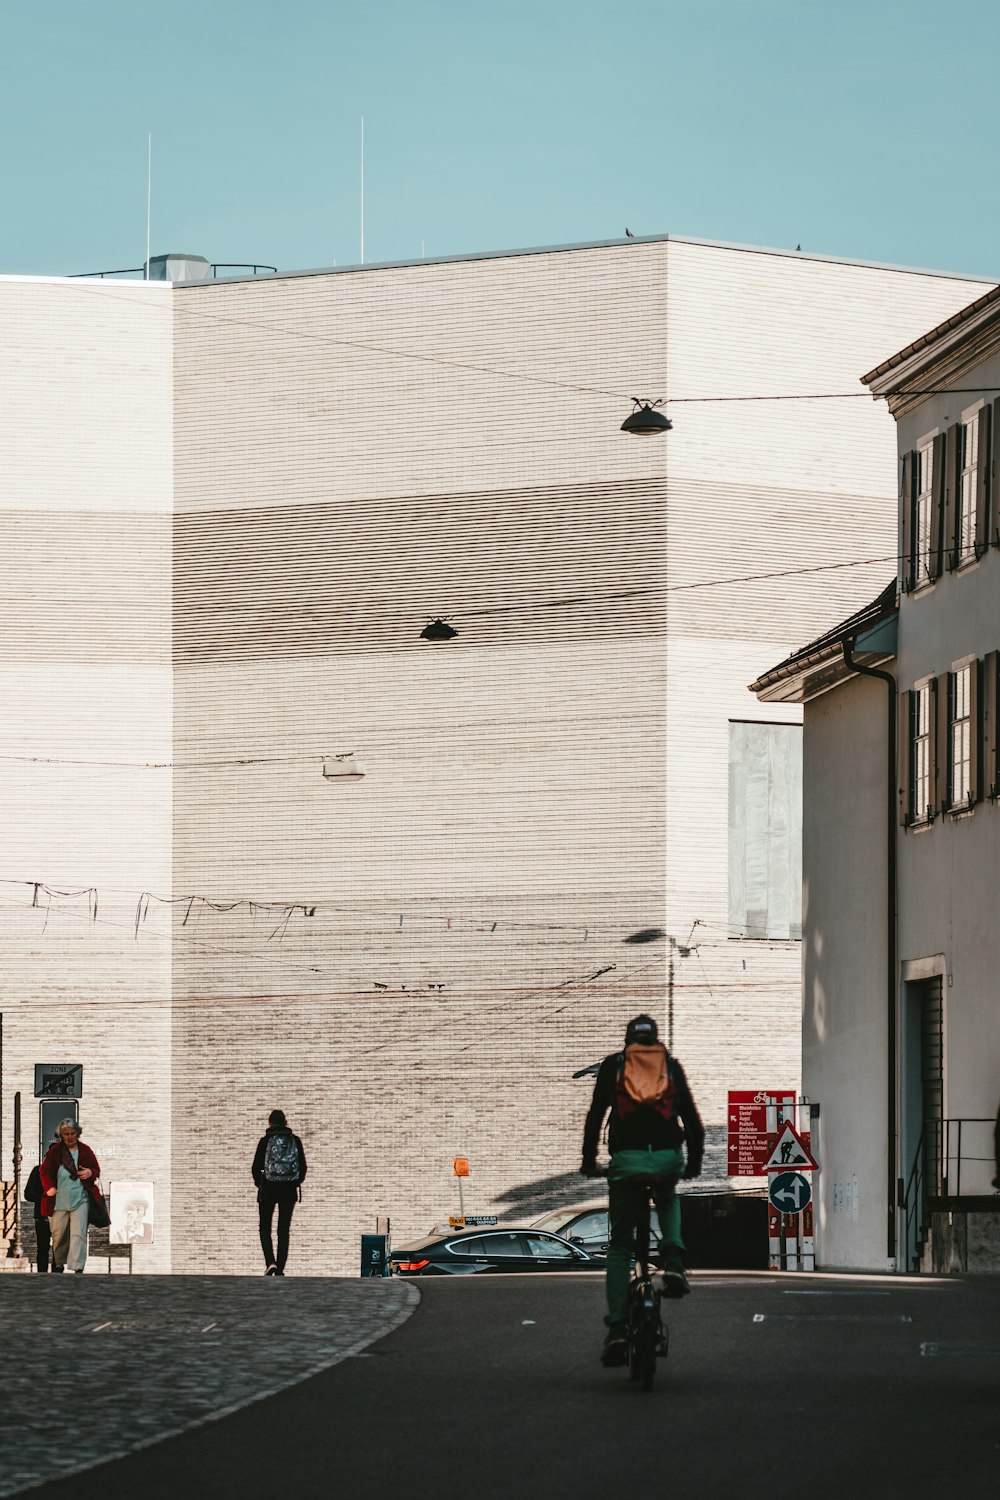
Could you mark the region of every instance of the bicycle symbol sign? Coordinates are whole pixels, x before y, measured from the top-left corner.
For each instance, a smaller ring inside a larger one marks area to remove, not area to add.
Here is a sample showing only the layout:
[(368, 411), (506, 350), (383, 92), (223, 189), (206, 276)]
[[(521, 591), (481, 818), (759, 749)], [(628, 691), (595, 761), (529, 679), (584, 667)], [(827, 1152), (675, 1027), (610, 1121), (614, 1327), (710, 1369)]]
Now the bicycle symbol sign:
[(773, 1174), (770, 1178), (768, 1190), (769, 1201), (779, 1212), (787, 1214), (801, 1212), (811, 1201), (811, 1186), (809, 1178), (799, 1172), (790, 1171)]

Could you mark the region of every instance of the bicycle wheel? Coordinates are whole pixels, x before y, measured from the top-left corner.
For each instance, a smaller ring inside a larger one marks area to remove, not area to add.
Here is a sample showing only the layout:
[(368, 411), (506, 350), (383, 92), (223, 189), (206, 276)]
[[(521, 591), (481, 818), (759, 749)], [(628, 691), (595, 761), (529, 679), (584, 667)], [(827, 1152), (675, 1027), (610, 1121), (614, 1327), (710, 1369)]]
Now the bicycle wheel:
[(647, 1312), (639, 1331), (639, 1337), (637, 1341), (638, 1349), (639, 1375), (644, 1392), (652, 1389), (656, 1371), (657, 1347), (659, 1340), (658, 1320), (654, 1313)]
[(632, 1381), (638, 1382), (642, 1376), (642, 1366), (640, 1354), (641, 1342), (641, 1333), (640, 1329), (634, 1329), (629, 1344), (629, 1374)]

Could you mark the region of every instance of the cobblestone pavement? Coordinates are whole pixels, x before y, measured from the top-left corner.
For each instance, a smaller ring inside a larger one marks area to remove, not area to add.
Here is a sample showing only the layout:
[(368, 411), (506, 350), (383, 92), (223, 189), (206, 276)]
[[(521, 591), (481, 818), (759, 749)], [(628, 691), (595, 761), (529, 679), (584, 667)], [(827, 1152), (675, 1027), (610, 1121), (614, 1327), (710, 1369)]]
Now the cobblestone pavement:
[(0, 1276), (0, 1322), (3, 1358), (0, 1409), (0, 1496), (4, 1497), (123, 1454), (235, 1410), (355, 1355), (409, 1317), (420, 1297), (412, 1284), (396, 1279), (48, 1276)]

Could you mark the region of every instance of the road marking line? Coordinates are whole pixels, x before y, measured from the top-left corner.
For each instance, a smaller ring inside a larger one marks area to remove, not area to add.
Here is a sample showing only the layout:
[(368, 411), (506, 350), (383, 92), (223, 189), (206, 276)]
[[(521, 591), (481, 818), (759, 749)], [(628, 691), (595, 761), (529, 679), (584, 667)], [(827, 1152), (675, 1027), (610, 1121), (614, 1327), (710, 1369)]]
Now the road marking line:
[(522, 1320), (522, 1326), (535, 1326), (537, 1320), (530, 1319)]
[(200, 1332), (205, 1333), (214, 1329), (219, 1325), (215, 1322), (205, 1326)]
[(935, 1342), (925, 1342), (920, 1344), (920, 1354), (924, 1357), (984, 1357), (995, 1358), (1000, 1357), (1000, 1345), (966, 1346), (947, 1345)]
[(95, 1333), (105, 1330), (113, 1326), (110, 1321), (96, 1326), (91, 1331)]
[(765, 1321), (766, 1315), (760, 1314), (754, 1314), (753, 1317), (753, 1323), (761, 1323)]

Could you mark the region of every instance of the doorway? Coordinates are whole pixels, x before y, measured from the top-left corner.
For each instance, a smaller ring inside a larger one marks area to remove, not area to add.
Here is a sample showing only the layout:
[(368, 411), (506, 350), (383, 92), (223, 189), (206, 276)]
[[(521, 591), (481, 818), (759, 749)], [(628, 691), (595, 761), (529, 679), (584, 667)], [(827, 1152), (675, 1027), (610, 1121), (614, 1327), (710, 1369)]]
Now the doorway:
[(904, 1264), (914, 1270), (922, 1252), (928, 1222), (927, 1201), (942, 1194), (944, 1179), (944, 988), (941, 974), (929, 978), (904, 982), (902, 1054), (901, 1166), (904, 1186), (904, 1217), (902, 1225)]

